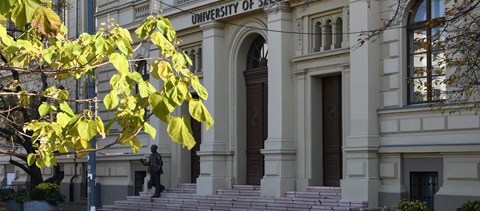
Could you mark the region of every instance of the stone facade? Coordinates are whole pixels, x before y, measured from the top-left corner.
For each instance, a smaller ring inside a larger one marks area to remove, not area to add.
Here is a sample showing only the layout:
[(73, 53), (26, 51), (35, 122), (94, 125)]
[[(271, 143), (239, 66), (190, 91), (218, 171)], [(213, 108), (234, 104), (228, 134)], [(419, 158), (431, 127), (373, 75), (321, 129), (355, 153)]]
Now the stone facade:
[[(260, 151), (263, 158), (261, 168), (261, 196), (283, 196), (286, 191), (306, 190), (308, 186), (319, 186), (332, 183), (340, 186), (343, 199), (368, 201), (370, 207), (391, 206), (400, 199), (412, 199), (414, 190), (421, 182), (421, 178), (428, 178), (434, 185), (433, 207), (437, 210), (452, 210), (466, 200), (480, 197), (480, 117), (468, 112), (458, 115), (447, 115), (431, 111), (426, 104), (409, 105), (407, 99), (406, 77), (407, 61), (407, 30), (403, 27), (395, 27), (387, 31), (377, 40), (355, 49), (359, 32), (379, 28), (381, 18), (392, 17), (394, 1), (333, 0), (311, 1), (292, 0), (288, 1), (232, 0), (224, 1), (202, 0), (96, 0), (96, 23), (113, 21), (133, 31), (143, 18), (156, 12), (170, 19), (182, 42), (180, 48), (188, 52), (194, 62), (192, 68), (200, 77), (209, 92), (209, 99), (205, 102), (216, 123), (208, 132), (202, 125), (200, 150), (194, 154), (171, 141), (165, 131), (167, 125), (157, 120), (151, 120), (151, 124), (156, 126), (159, 138), (154, 140), (142, 133), (139, 138), (144, 146), (138, 154), (132, 154), (128, 147), (118, 146), (97, 154), (97, 182), (101, 184), (102, 204), (109, 204), (128, 195), (134, 195), (147, 171), (137, 160), (149, 154), (149, 145), (156, 144), (164, 159), (164, 172), (161, 183), (168, 187), (175, 187), (179, 184), (192, 182), (193, 157), (198, 155), (200, 159), (197, 183), (197, 194), (209, 195), (220, 189), (229, 189), (234, 185), (248, 184), (251, 167), (248, 152), (251, 129), (250, 123), (259, 118), (250, 112), (250, 90), (244, 73), (248, 68), (252, 43), (260, 35), (268, 45), (268, 81), (264, 94), (266, 102), (262, 119), (268, 123), (264, 132), (267, 136)], [(340, 100), (339, 106), (330, 108), (326, 102), (331, 98), (327, 81), (332, 78), (340, 78), (339, 88), (334, 96)], [(109, 91), (104, 88), (113, 72), (113, 68), (98, 69), (99, 96), (103, 96)], [(159, 56), (160, 52), (152, 45), (144, 45), (136, 53), (135, 58)], [(78, 169), (79, 177), (74, 184), (84, 184), (85, 160), (81, 160)], [(67, 159), (63, 165), (67, 181), (73, 174), (73, 163)], [(101, 109), (100, 114), (107, 120), (114, 114)], [(327, 146), (331, 136), (336, 136), (339, 142)], [(330, 126), (338, 123), (337, 133), (331, 134)], [(187, 109), (178, 109), (176, 115), (186, 114)], [(339, 152), (329, 151), (333, 145)], [(408, 17), (408, 8), (401, 13)], [(332, 157), (337, 164), (332, 167)]]

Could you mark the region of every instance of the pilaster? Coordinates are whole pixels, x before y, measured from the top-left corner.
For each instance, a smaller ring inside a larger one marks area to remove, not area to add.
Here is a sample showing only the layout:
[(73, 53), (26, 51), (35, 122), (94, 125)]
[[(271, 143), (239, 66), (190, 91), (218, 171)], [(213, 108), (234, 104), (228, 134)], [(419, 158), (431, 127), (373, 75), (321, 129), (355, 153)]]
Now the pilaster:
[[(378, 117), (376, 111), (379, 105), (379, 78), (380, 50), (378, 42), (366, 42), (364, 45), (350, 52), (350, 101), (354, 106), (350, 107), (350, 127), (351, 128), (343, 148), (344, 156), (344, 178), (341, 182), (342, 192), (342, 199), (368, 201), (370, 207), (374, 207), (378, 205), (378, 192), (380, 187), (378, 150), (379, 142)], [(379, 28), (379, 1), (373, 1), (369, 2), (358, 0), (350, 0), (349, 5), (350, 11), (355, 11), (350, 14), (350, 31), (355, 32), (371, 30)], [(350, 46), (356, 46), (359, 34), (352, 34), (350, 38)]]
[(226, 152), (227, 130), (228, 123), (226, 114), (227, 98), (226, 72), (227, 67), (226, 62), (226, 50), (223, 24), (215, 21), (212, 21), (201, 26), (203, 33), (203, 51), (213, 55), (203, 57), (203, 65), (204, 73), (203, 83), (209, 93), (209, 97), (205, 104), (216, 123), (210, 129), (203, 134), (200, 150), (197, 154), (200, 156), (200, 175), (197, 180), (197, 194), (206, 195), (214, 194), (216, 190), (223, 188), (231, 188), (231, 176), (229, 176), (227, 158), (232, 153)]
[(265, 174), (261, 182), (261, 191), (263, 196), (283, 196), (286, 191), (295, 190), (296, 174), (296, 148), (293, 137), (294, 133), (293, 110), (294, 106), (293, 89), (293, 75), (290, 60), (294, 54), (293, 34), (279, 33), (276, 31), (292, 31), (292, 19), (291, 10), (286, 3), (280, 3), (277, 5), (273, 6), (266, 11), (268, 14), (268, 34), (267, 39), (269, 51), (268, 70), (268, 137), (265, 143), (262, 153), (265, 158)]

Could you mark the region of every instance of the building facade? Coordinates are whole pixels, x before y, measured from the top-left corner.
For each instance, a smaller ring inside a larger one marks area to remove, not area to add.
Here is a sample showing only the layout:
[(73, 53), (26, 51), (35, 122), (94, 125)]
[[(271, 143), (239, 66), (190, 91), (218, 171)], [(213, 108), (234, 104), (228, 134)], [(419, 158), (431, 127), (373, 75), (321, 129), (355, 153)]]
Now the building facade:
[[(431, 37), (437, 26), (418, 28), (419, 23), (444, 16), (445, 1), (441, 0), (411, 0), (400, 12), (404, 21), (386, 31), (374, 42), (367, 42), (358, 48), (358, 40), (362, 32), (379, 28), (383, 19), (391, 18), (395, 12), (394, 1), (332, 0), (309, 1), (297, 0), (227, 0), (223, 1), (203, 0), (96, 0), (96, 23), (113, 21), (133, 31), (144, 18), (151, 14), (159, 14), (170, 19), (182, 42), (179, 47), (190, 55), (193, 62), (191, 70), (200, 77), (209, 94), (206, 104), (216, 123), (206, 132), (204, 126), (192, 121), (192, 128), (198, 144), (191, 152), (172, 142), (166, 133), (166, 124), (154, 119), (149, 122), (156, 126), (159, 138), (152, 140), (147, 134), (139, 134), (143, 146), (138, 154), (132, 154), (129, 147), (118, 146), (97, 154), (97, 181), (101, 186), (102, 205), (142, 192), (147, 169), (137, 160), (148, 155), (150, 145), (157, 144), (164, 160), (164, 173), (161, 180), (166, 187), (175, 187), (181, 183), (197, 183), (197, 194), (214, 194), (217, 189), (228, 189), (237, 184), (260, 185), (263, 196), (282, 196), (287, 191), (306, 190), (308, 186), (341, 186), (343, 199), (368, 201), (370, 207), (391, 206), (401, 199), (428, 201), (429, 206), (438, 210), (453, 210), (465, 201), (480, 198), (480, 117), (469, 112), (451, 115), (434, 112), (428, 107), (428, 103), (445, 97), (446, 87), (434, 86), (424, 90), (416, 90), (416, 83), (441, 79), (445, 74), (417, 75), (414, 68), (434, 68), (441, 65), (419, 57), (431, 58), (443, 52), (417, 52), (413, 47), (416, 37)], [(61, 164), (65, 173), (64, 190), (68, 190), (67, 184), (72, 180), (75, 187), (85, 190), (85, 159), (75, 163), (69, 158)], [(115, 70), (111, 68), (98, 69), (97, 81), (100, 98), (109, 92), (107, 85)], [(145, 44), (135, 52), (135, 58), (159, 57), (160, 52), (152, 45)], [(100, 115), (107, 121), (115, 115), (101, 107)], [(176, 116), (189, 113), (187, 107), (175, 111)]]

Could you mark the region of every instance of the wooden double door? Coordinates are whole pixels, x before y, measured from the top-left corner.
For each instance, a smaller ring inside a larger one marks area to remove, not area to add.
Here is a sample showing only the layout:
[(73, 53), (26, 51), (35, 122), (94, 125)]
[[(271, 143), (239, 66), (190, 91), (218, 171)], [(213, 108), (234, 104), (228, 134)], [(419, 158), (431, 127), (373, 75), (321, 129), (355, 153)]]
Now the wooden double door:
[(322, 78), (322, 122), (323, 158), (323, 186), (334, 186), (338, 187), (340, 184), (340, 180), (342, 176), (342, 113), (341, 76), (331, 76)]
[(260, 181), (264, 174), (264, 157), (260, 150), (264, 148), (264, 142), (267, 138), (267, 118), (268, 96), (267, 69), (265, 68), (259, 68), (255, 69), (251, 69), (244, 72), (244, 74), (246, 85), (246, 108), (247, 116), (246, 118), (247, 122), (246, 129), (247, 133), (246, 154), (246, 183), (250, 185), (260, 185)]

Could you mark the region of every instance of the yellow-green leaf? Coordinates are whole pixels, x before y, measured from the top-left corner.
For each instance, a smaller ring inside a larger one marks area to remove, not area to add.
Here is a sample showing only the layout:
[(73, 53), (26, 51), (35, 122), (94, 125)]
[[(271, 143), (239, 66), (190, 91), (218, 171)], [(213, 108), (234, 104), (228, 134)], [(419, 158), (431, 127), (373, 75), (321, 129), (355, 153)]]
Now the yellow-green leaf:
[(117, 119), (115, 118), (111, 120), (110, 120), (104, 128), (105, 128), (105, 132), (106, 136), (109, 136), (110, 130), (112, 126), (116, 121)]
[(71, 117), (74, 116), (74, 112), (73, 111), (70, 107), (67, 102), (63, 101), (65, 102), (60, 103), (59, 107), (61, 107), (59, 108)]
[(171, 118), (167, 128), (167, 131), (172, 140), (177, 143), (187, 147), (189, 150), (193, 148), (194, 147), (196, 142), (195, 141), (193, 137), (189, 122), (188, 122), (187, 118), (173, 117), (175, 118)]
[(60, 124), (61, 127), (64, 128), (67, 126), (71, 119), (71, 116), (68, 115), (63, 112), (59, 112), (56, 117), (57, 119), (57, 123)]
[(109, 110), (113, 109), (114, 108), (118, 105), (119, 101), (119, 98), (116, 91), (114, 90), (113, 90), (108, 94), (106, 95), (103, 101), (104, 101), (105, 107)]
[(109, 60), (113, 65), (121, 74), (126, 75), (128, 74), (128, 62), (125, 56), (123, 56), (117, 53), (112, 53), (108, 58)]
[(83, 139), (80, 139), (80, 143), (81, 145), (84, 149), (88, 149), (89, 147), (89, 141), (85, 139), (81, 138)]
[(152, 139), (155, 139), (156, 135), (156, 129), (147, 122), (145, 122), (144, 125), (144, 131), (152, 137)]
[(42, 158), (38, 158), (37, 160), (36, 158), (35, 164), (40, 168), (44, 168), (45, 166), (45, 164)]
[(174, 107), (167, 102), (165, 101), (168, 99), (163, 98), (161, 94), (157, 92), (155, 92), (149, 96), (149, 104), (151, 108), (154, 115), (158, 118), (164, 122), (168, 123), (170, 119), (170, 114), (174, 109)]
[(27, 158), (27, 162), (28, 166), (32, 166), (30, 165), (34, 164), (36, 157), (34, 153), (29, 153)]
[(104, 123), (103, 125), (103, 120), (99, 117), (97, 116), (95, 119), (96, 124), (96, 128), (99, 135), (103, 138), (105, 138), (106, 137)]
[(171, 76), (173, 75), (173, 71), (169, 62), (161, 60), (163, 61), (158, 62), (156, 61), (152, 63), (151, 74), (155, 79), (161, 79), (165, 81), (166, 80)]
[(207, 100), (208, 98), (208, 93), (206, 89), (200, 82), (198, 77), (197, 76), (193, 76), (191, 79), (191, 84), (194, 90), (195, 90), (199, 97), (203, 99), (203, 100)]
[(78, 123), (77, 127), (77, 131), (79, 135), (82, 139), (89, 140), (93, 138), (97, 135), (97, 125), (95, 121), (89, 120), (82, 118)]
[(141, 97), (141, 98), (145, 98), (150, 96), (152, 93), (156, 92), (156, 91), (155, 87), (148, 82), (146, 81), (141, 81), (138, 85), (139, 93)]
[(51, 107), (50, 106), (50, 105), (44, 102), (39, 106), (38, 110), (40, 117), (42, 117), (49, 113)]
[(208, 130), (214, 123), (214, 121), (206, 107), (204, 105), (202, 101), (197, 99), (191, 99), (189, 102), (189, 112), (192, 117), (198, 121), (207, 123), (206, 124), (206, 129)]
[(28, 96), (28, 92), (25, 90), (21, 90), (19, 94), (20, 94), (19, 97), (19, 102), (20, 106), (25, 108), (26, 107), (29, 105), (30, 105), (30, 97)]
[(132, 137), (134, 138), (130, 139), (129, 143), (133, 151), (133, 153), (138, 153), (142, 145), (141, 144), (137, 138), (136, 137)]

